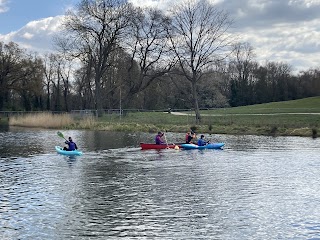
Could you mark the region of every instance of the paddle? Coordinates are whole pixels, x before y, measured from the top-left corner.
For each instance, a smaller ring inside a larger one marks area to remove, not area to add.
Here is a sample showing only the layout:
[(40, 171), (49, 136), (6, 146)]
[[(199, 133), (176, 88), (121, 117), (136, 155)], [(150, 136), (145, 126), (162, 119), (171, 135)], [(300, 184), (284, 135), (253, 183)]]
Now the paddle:
[(57, 133), (58, 136), (66, 140), (67, 142), (67, 140), (64, 136), (59, 130)]
[[(167, 147), (167, 149), (170, 149), (168, 143), (167, 139), (166, 138), (166, 134), (163, 133)], [(175, 143), (171, 143), (176, 146), (174, 148), (175, 150), (179, 150), (179, 146), (175, 145)]]
[(166, 137), (167, 136), (163, 133), (167, 147), (168, 148), (169, 148), (168, 143)]

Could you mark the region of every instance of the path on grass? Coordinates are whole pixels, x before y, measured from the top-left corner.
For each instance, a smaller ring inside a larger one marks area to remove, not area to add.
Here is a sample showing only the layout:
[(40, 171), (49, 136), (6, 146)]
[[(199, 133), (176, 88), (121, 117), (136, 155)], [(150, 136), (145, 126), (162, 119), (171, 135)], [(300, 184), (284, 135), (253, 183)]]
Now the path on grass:
[[(275, 115), (320, 115), (320, 113), (251, 113), (253, 114), (248, 113), (244, 114), (240, 113), (227, 113), (225, 114), (200, 114), (203, 116), (219, 116), (236, 115), (270, 115), (268, 116)], [(196, 114), (192, 113), (188, 113), (176, 112), (171, 112), (171, 114), (175, 115), (186, 116), (186, 115), (190, 116), (194, 116)]]

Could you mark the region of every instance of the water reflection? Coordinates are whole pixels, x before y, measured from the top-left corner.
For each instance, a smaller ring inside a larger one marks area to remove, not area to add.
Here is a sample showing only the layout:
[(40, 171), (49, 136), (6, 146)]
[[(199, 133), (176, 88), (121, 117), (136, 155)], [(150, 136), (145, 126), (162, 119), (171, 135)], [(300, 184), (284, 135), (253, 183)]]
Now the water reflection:
[[(119, 238), (154, 239), (314, 239), (319, 237), (320, 217), (320, 180), (319, 139), (293, 137), (270, 137), (217, 135), (213, 137), (227, 144), (224, 150), (181, 150), (167, 149), (159, 151), (140, 151), (139, 141), (152, 141), (154, 134), (140, 133), (132, 134), (86, 131), (64, 131), (64, 136), (72, 136), (85, 155), (71, 157), (58, 155), (54, 150), (54, 146), (62, 142), (55, 131), (41, 130), (16, 130), (1, 132), (0, 147), (0, 236), (4, 239), (88, 239), (92, 238), (105, 239)], [(167, 138), (174, 142), (181, 140), (185, 135), (168, 133)]]

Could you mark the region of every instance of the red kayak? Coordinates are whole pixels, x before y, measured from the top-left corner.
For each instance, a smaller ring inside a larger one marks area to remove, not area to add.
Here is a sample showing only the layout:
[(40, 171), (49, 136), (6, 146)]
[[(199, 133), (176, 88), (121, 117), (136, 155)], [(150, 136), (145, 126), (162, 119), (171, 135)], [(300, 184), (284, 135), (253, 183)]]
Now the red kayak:
[(153, 149), (178, 149), (180, 148), (180, 144), (171, 144), (173, 143), (167, 144), (162, 144), (146, 143), (140, 143), (141, 148), (142, 150)]

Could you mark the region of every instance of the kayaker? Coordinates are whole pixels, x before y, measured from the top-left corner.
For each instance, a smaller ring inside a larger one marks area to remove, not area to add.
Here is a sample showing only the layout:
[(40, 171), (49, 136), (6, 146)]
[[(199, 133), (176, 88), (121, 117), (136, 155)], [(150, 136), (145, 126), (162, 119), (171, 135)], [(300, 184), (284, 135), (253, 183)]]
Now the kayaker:
[(187, 144), (193, 143), (192, 142), (192, 140), (193, 138), (190, 132), (187, 132), (186, 136), (186, 140), (185, 138)]
[(159, 132), (158, 133), (155, 138), (155, 143), (159, 145), (162, 144), (166, 143), (162, 140), (162, 138), (164, 134), (165, 133)]
[(69, 137), (69, 141), (66, 140), (65, 143), (66, 144), (68, 145), (68, 149), (67, 147), (64, 147), (64, 150), (69, 151), (73, 151), (77, 149), (78, 149), (78, 148), (75, 142), (74, 143), (71, 137)]
[(190, 132), (187, 132), (185, 136), (185, 140), (187, 144), (188, 142), (188, 138), (190, 134)]
[(200, 146), (204, 146), (207, 145), (209, 141), (205, 141), (204, 139), (204, 135), (201, 135), (201, 136), (197, 143), (199, 147)]

